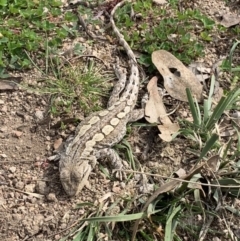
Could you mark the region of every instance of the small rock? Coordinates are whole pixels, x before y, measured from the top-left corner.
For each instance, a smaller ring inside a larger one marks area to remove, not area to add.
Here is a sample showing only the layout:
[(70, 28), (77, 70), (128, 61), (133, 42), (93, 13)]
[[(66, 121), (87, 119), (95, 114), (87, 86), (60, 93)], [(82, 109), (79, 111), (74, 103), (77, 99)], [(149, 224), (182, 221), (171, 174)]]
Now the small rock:
[(47, 105), (47, 104), (45, 100), (41, 100), (41, 104), (45, 106)]
[(4, 133), (7, 132), (8, 128), (7, 126), (3, 126), (0, 128), (0, 132)]
[(6, 200), (4, 198), (0, 197), (0, 206), (5, 205), (6, 204)]
[(16, 221), (20, 221), (22, 219), (22, 215), (20, 214), (12, 214), (12, 219)]
[(0, 105), (3, 105), (4, 103), (4, 101), (0, 99)]
[(16, 168), (17, 167), (13, 166), (9, 168), (9, 170), (11, 173), (15, 173), (16, 169)]
[(18, 181), (15, 185), (16, 188), (22, 190), (24, 187), (24, 183), (22, 181)]
[(18, 146), (15, 146), (15, 149), (18, 151), (22, 149)]
[(49, 193), (47, 196), (47, 200), (52, 202), (56, 202), (57, 200), (57, 199), (54, 193)]
[(35, 188), (36, 188), (37, 193), (44, 195), (45, 195), (49, 192), (49, 188), (47, 186), (46, 182), (42, 181), (38, 181)]
[(13, 135), (14, 137), (18, 137), (18, 138), (22, 136), (23, 132), (19, 131), (13, 131)]
[(51, 137), (49, 136), (47, 136), (45, 137), (47, 141), (50, 141), (51, 139)]
[(29, 202), (33, 204), (36, 203), (37, 199), (35, 197), (31, 197), (27, 200), (29, 200)]
[(43, 111), (37, 110), (35, 113), (36, 118), (39, 120), (43, 120), (44, 118), (44, 116)]
[(54, 146), (54, 150), (56, 150), (61, 146), (63, 139), (62, 138), (58, 138), (54, 143), (53, 148)]
[(24, 115), (24, 120), (27, 121), (31, 120), (31, 116), (27, 115)]
[(49, 216), (49, 215), (45, 218), (44, 222), (48, 222), (54, 219), (54, 216)]
[(10, 192), (8, 195), (9, 198), (14, 198), (15, 194), (14, 196), (14, 192)]
[(58, 234), (56, 235), (55, 236), (55, 240), (60, 240), (61, 236)]
[(35, 189), (36, 185), (34, 184), (29, 184), (25, 186), (25, 191), (27, 192), (34, 193), (35, 191)]
[(7, 158), (7, 155), (5, 154), (0, 154), (0, 157)]
[(2, 112), (6, 113), (7, 111), (7, 106), (4, 105), (1, 110)]

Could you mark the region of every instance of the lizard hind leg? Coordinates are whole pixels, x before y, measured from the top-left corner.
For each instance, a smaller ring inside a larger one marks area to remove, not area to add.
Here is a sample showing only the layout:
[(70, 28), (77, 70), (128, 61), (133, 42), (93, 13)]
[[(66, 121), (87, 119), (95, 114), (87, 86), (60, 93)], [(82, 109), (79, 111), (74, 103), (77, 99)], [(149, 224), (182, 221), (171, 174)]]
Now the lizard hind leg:
[(142, 107), (142, 109), (135, 109), (131, 111), (133, 112), (131, 112), (129, 117), (128, 122), (135, 122), (141, 119), (145, 116), (145, 111)]

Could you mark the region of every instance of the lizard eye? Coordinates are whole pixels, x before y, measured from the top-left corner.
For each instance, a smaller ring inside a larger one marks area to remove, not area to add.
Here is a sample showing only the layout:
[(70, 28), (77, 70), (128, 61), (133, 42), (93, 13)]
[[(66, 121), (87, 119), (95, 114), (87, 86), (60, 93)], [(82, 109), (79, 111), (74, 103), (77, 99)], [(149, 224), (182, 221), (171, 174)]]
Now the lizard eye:
[(69, 172), (67, 171), (62, 171), (60, 174), (60, 178), (62, 179), (66, 179), (69, 178)]
[(75, 171), (72, 173), (72, 180), (77, 181), (75, 182), (79, 182), (83, 179), (82, 178), (81, 172)]

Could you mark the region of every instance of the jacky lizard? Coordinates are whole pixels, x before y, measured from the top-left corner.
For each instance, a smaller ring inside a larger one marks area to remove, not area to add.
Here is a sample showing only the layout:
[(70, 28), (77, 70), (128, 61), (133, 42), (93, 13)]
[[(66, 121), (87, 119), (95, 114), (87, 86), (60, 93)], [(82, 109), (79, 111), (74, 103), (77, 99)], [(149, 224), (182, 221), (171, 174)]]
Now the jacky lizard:
[[(80, 123), (76, 130), (74, 137), (66, 142), (64, 152), (60, 154), (60, 161), (59, 165), (61, 182), (66, 193), (70, 196), (77, 195), (87, 183), (88, 178), (99, 158), (106, 157), (111, 161), (114, 168), (117, 169), (121, 169), (124, 167), (123, 162), (115, 151), (111, 147), (122, 139), (126, 133), (126, 124), (137, 120), (143, 117), (144, 113), (143, 109), (134, 109), (137, 100), (139, 88), (139, 72), (135, 56), (133, 52), (121, 33), (119, 31), (114, 22), (114, 12), (126, 2), (122, 1), (115, 6), (112, 11), (110, 17), (110, 21), (113, 29), (120, 43), (125, 50), (130, 60), (131, 73), (127, 82), (126, 73), (120, 72), (118, 68), (115, 68), (116, 75), (118, 76), (119, 80), (115, 86), (109, 101), (107, 109), (97, 112), (92, 114)], [(122, 180), (123, 175), (121, 171), (118, 171), (116, 176)]]

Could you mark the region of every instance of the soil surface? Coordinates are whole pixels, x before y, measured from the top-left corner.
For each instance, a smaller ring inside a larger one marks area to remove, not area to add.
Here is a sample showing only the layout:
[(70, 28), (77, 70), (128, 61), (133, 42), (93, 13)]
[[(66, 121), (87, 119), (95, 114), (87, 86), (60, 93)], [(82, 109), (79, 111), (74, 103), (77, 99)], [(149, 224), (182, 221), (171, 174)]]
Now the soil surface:
[[(52, 122), (56, 123), (59, 119), (48, 117), (49, 101), (49, 96), (39, 94), (21, 87), (17, 90), (0, 92), (0, 240), (4, 241), (35, 240), (47, 241), (58, 240), (68, 234), (71, 229), (75, 227), (77, 220), (88, 217), (88, 213), (94, 213), (100, 204), (106, 211), (106, 215), (118, 214), (124, 208), (125, 202), (119, 202), (115, 208), (108, 209), (119, 197), (136, 197), (145, 192), (141, 192), (142, 182), (141, 178), (130, 180), (126, 183), (111, 179), (102, 173), (102, 168), (111, 174), (111, 168), (104, 162), (96, 166), (89, 178), (90, 188), (85, 187), (79, 196), (71, 199), (66, 195), (60, 183), (58, 167), (58, 162), (49, 160), (59, 143), (65, 140), (69, 134), (74, 132), (75, 124), (69, 124), (64, 132), (58, 128), (52, 128)], [(139, 162), (144, 171), (168, 176), (182, 167), (187, 171), (192, 167), (182, 161), (193, 157), (185, 151), (189, 144), (186, 140), (176, 138), (172, 143), (164, 143), (158, 138), (158, 129), (144, 127), (132, 126), (131, 134), (126, 138), (131, 144), (134, 156)], [(83, 31), (83, 36), (79, 41), (87, 46), (89, 55), (97, 56), (105, 62), (105, 71), (113, 73), (112, 64), (119, 53), (115, 42), (95, 42), (89, 47), (85, 41), (90, 37)], [(234, 40), (227, 41), (217, 35), (215, 40), (205, 48), (205, 57), (199, 60), (211, 68), (214, 63), (219, 60), (221, 56), (227, 56)], [(213, 1), (192, 1), (191, 7), (197, 9), (217, 21), (219, 15), (225, 12), (234, 14), (236, 7), (226, 7), (225, 1), (215, 0)], [(42, 87), (37, 81), (41, 76), (36, 69), (26, 73), (12, 73), (16, 76), (22, 76), (24, 85)], [(224, 233), (227, 229), (220, 217), (215, 223), (214, 229), (224, 230), (218, 237), (209, 237), (209, 240), (233, 240), (225, 237)], [(188, 104), (181, 103), (179, 109), (174, 115), (180, 117), (188, 117)], [(237, 230), (239, 223), (231, 214), (226, 214), (226, 220), (230, 222), (230, 226)], [(161, 178), (153, 177), (148, 180), (149, 184), (163, 182)], [(75, 209), (78, 203), (93, 203), (93, 206), (86, 206)], [(105, 233), (99, 234), (99, 240), (109, 240)], [(154, 190), (147, 190), (144, 199)], [(239, 201), (235, 200), (235, 206), (240, 206)], [(189, 240), (188, 235), (184, 234), (185, 240)], [(146, 83), (142, 83), (144, 93)], [(198, 225), (202, 222), (195, 220)], [(74, 117), (82, 113), (75, 113)], [(82, 63), (87, 59), (81, 59)], [(171, 112), (172, 106), (167, 112)], [(124, 65), (127, 66), (127, 60)]]

